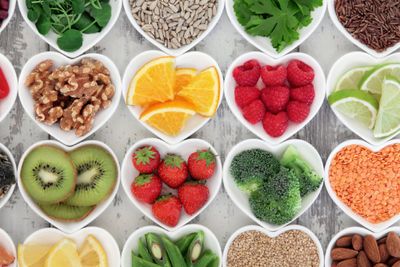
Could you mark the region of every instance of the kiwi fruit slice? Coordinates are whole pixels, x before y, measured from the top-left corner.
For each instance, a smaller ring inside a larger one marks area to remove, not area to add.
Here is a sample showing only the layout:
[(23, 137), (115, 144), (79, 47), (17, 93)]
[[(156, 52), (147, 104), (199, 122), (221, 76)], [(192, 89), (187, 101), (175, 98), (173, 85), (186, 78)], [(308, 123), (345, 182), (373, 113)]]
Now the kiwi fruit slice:
[(45, 214), (52, 218), (60, 220), (69, 221), (79, 221), (83, 219), (88, 216), (91, 211), (96, 207), (92, 206), (82, 207), (71, 206), (60, 203), (61, 204), (49, 204), (39, 205), (39, 206)]
[(20, 174), (23, 185), (26, 191), (35, 202), (45, 204), (54, 204), (66, 200), (74, 191), (77, 179), (77, 172), (68, 154), (58, 147), (50, 145), (43, 145), (35, 148), (28, 154), (24, 160)]
[(116, 163), (112, 155), (107, 151), (101, 147), (96, 145), (87, 145), (76, 149), (70, 153), (70, 156), (74, 165), (77, 170), (78, 176), (75, 192), (70, 198), (65, 201), (65, 204), (73, 206), (91, 206), (96, 205), (106, 198), (113, 190), (116, 184), (118, 172)]

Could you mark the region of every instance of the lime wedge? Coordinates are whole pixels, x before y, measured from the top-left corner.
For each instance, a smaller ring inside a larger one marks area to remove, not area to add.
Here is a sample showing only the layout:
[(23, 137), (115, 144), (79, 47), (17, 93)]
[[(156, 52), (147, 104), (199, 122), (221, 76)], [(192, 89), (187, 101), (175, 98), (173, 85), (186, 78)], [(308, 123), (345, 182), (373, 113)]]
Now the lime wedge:
[(370, 67), (360, 67), (354, 68), (345, 73), (338, 81), (336, 85), (335, 90), (336, 91), (347, 89), (359, 89), (360, 87), (360, 83), (366, 74), (374, 68), (369, 66)]
[(364, 91), (367, 91), (373, 94), (381, 94), (383, 81), (384, 81), (386, 76), (400, 77), (400, 64), (386, 64), (376, 69), (363, 80), (360, 89)]
[(384, 80), (382, 88), (382, 95), (380, 100), (379, 109), (374, 130), (374, 135), (376, 138), (380, 138), (388, 136), (399, 131), (400, 129), (400, 84), (397, 80), (390, 78)]
[(370, 94), (366, 92), (355, 89), (345, 89), (333, 93), (328, 97), (328, 101), (332, 108), (340, 112), (349, 117), (357, 120), (371, 129), (374, 127), (376, 116), (378, 109), (378, 103), (376, 99)]

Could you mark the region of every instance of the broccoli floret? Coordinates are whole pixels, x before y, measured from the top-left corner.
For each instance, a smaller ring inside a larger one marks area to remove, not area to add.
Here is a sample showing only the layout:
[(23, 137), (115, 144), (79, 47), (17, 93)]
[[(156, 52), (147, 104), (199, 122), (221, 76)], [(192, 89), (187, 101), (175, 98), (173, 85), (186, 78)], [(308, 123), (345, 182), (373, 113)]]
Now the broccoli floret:
[(302, 197), (313, 191), (317, 190), (322, 182), (323, 177), (316, 173), (314, 169), (303, 159), (298, 151), (294, 146), (290, 145), (285, 151), (281, 160), (281, 164), (286, 167), (294, 171), (297, 176), (299, 180), (300, 186), (300, 192)]
[(301, 201), (299, 181), (294, 172), (282, 166), (277, 174), (273, 176), (261, 187), (250, 195), (249, 201), (253, 214), (259, 219), (274, 224), (283, 224), (289, 222), (297, 214), (301, 207)]
[(248, 193), (254, 192), (256, 190), (261, 187), (268, 178), (279, 172), (280, 166), (280, 162), (270, 153), (264, 150), (260, 149), (252, 149), (241, 152), (234, 157), (230, 166), (230, 172), (234, 179), (236, 184), (239, 188), (241, 190)]

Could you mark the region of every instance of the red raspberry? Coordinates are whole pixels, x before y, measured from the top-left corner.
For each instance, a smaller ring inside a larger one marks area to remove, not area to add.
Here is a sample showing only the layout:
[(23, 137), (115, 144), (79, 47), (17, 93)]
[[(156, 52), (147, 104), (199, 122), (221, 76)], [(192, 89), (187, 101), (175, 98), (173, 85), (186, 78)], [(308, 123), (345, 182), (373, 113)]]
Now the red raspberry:
[(235, 101), (238, 106), (243, 109), (244, 107), (248, 105), (255, 100), (260, 98), (260, 95), (261, 93), (259, 89), (255, 87), (241, 87), (239, 86), (235, 88)]
[(297, 101), (290, 101), (287, 106), (287, 113), (290, 121), (292, 121), (296, 123), (300, 123), (304, 121), (308, 116), (310, 111), (310, 106), (304, 103)]
[(285, 110), (287, 104), (289, 100), (290, 92), (288, 88), (284, 86), (275, 86), (277, 87), (272, 87), (266, 88), (261, 91), (261, 98), (264, 103), (267, 110), (275, 114), (281, 111)]
[(261, 121), (263, 118), (266, 111), (265, 107), (261, 100), (255, 100), (243, 109), (243, 115), (246, 120), (253, 124), (255, 124)]
[(285, 66), (281, 65), (275, 66), (275, 67), (267, 65), (261, 68), (261, 76), (263, 83), (267, 86), (273, 86), (284, 85), (287, 78), (287, 71)]
[(309, 84), (304, 86), (291, 89), (290, 92), (290, 99), (292, 100), (296, 100), (305, 104), (310, 105), (312, 104), (315, 96), (314, 86), (311, 84)]
[(288, 118), (286, 112), (282, 112), (277, 113), (276, 115), (269, 112), (266, 113), (263, 120), (263, 127), (267, 134), (268, 134), (272, 137), (278, 137), (282, 135), (286, 130), (288, 126)]
[(249, 60), (242, 65), (237, 67), (233, 70), (233, 76), (236, 82), (239, 86), (255, 86), (257, 83), (260, 77), (260, 71), (261, 67), (258, 61), (256, 60)]
[(306, 85), (312, 82), (314, 78), (314, 70), (310, 66), (299, 60), (293, 60), (289, 62), (287, 69), (287, 78), (290, 84), (293, 86), (297, 87)]

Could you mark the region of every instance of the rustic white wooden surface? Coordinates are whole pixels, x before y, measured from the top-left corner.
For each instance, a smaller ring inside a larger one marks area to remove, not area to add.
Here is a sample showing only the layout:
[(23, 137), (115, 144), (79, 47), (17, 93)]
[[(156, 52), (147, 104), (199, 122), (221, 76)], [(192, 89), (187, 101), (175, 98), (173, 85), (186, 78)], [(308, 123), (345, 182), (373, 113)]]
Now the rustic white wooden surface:
[[(120, 18), (110, 33), (90, 51), (104, 54), (110, 57), (117, 65), (121, 74), (132, 57), (143, 51), (155, 48), (136, 32), (123, 11)], [(28, 27), (17, 10), (10, 24), (0, 36), (0, 51), (12, 61), (18, 74), (26, 61), (37, 53), (50, 50), (49, 46), (42, 41)], [(312, 207), (295, 222), (310, 228), (320, 239), (325, 249), (331, 237), (340, 230), (356, 224), (340, 211), (331, 200), (324, 189)], [(322, 23), (309, 39), (299, 47), (298, 51), (310, 54), (321, 64), (326, 74), (336, 59), (345, 53), (357, 49), (338, 32), (326, 14)], [(90, 138), (100, 140), (106, 143), (114, 150), (121, 162), (126, 151), (131, 145), (142, 138), (151, 137), (150, 133), (137, 123), (121, 101), (118, 109), (114, 116), (106, 125)], [(205, 52), (215, 58), (224, 72), (236, 56), (255, 49), (236, 32), (224, 13), (219, 23), (210, 35), (194, 49)], [(356, 137), (337, 120), (325, 102), (318, 115), (299, 133), (294, 137), (306, 140), (315, 146), (325, 161), (333, 147), (344, 140)], [(122, 249), (127, 237), (137, 228), (152, 223), (136, 209), (121, 189), (112, 204), (92, 225), (103, 227), (112, 233)], [(223, 189), (211, 205), (199, 216), (192, 221), (209, 227), (217, 236), (223, 247), (231, 234), (240, 227), (253, 223), (231, 201)], [(213, 144), (223, 159), (233, 145), (242, 140), (256, 137), (238, 122), (228, 108), (224, 100), (216, 116), (194, 136), (208, 141)], [(0, 142), (6, 145), (13, 153), (17, 162), (26, 148), (39, 140), (50, 139), (48, 135), (39, 129), (24, 112), (18, 101), (5, 121), (0, 124)], [(6, 230), (16, 243), (22, 242), (28, 235), (40, 228), (50, 225), (33, 213), (16, 190), (9, 202), (0, 212), (0, 227)]]

